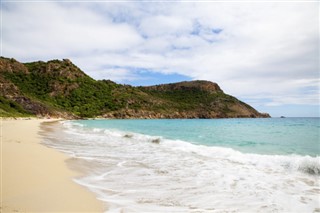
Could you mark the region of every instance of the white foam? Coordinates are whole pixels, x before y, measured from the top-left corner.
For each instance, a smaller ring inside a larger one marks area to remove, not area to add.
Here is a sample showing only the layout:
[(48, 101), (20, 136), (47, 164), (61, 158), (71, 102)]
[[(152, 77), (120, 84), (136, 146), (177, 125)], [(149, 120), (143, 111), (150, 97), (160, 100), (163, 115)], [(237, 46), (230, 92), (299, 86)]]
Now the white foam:
[[(291, 156), (271, 155), (245, 154), (229, 148), (200, 146), (177, 140), (168, 140), (161, 137), (145, 135), (108, 129), (88, 129), (80, 125), (70, 125), (65, 122), (64, 126), (66, 134), (55, 147), (74, 154), (75, 157), (88, 161), (89, 167), (87, 176), (75, 180), (80, 184), (85, 186), (97, 194), (98, 198), (108, 203), (111, 212), (224, 212), (313, 212), (316, 208), (320, 208), (319, 200), (320, 192), (319, 178), (320, 158), (316, 157), (292, 155)], [(153, 143), (155, 139), (159, 139), (159, 143)]]
[(84, 125), (76, 122), (66, 121), (60, 121), (60, 123), (61, 123), (66, 127), (70, 128), (75, 127), (84, 127)]

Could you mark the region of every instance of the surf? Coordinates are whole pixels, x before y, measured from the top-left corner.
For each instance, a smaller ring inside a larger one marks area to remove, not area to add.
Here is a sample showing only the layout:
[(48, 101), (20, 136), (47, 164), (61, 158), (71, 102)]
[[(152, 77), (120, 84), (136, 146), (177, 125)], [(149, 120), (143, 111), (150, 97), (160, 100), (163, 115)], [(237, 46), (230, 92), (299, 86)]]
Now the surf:
[(203, 212), (226, 211), (234, 211), (238, 212), (251, 211), (257, 212), (290, 211), (312, 212), (319, 207), (318, 197), (320, 192), (319, 179), (319, 169), (320, 161), (319, 157), (296, 155), (265, 155), (253, 153), (244, 153), (231, 148), (196, 144), (181, 140), (174, 140), (158, 135), (150, 135), (110, 128), (88, 127), (82, 123), (66, 121), (59, 128), (61, 138), (55, 138), (55, 142), (47, 139), (46, 144), (70, 154), (73, 160), (69, 164), (86, 172), (83, 177), (74, 179), (76, 182), (88, 188), (97, 194), (97, 198), (107, 203), (111, 211), (118, 212), (122, 211), (133, 212), (149, 211), (158, 212), (186, 212), (199, 211)]

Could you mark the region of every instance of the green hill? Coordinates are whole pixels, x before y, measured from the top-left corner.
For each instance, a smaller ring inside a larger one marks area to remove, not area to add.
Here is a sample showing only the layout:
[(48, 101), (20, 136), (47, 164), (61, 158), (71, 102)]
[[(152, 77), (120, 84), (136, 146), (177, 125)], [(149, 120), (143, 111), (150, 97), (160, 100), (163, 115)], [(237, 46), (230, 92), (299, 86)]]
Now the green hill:
[(94, 80), (82, 71), (69, 60), (54, 60), (46, 62), (41, 61), (29, 63), (20, 63), (14, 59), (0, 57), (0, 116), (28, 116), (32, 115), (41, 116), (49, 116), (69, 118), (85, 118), (92, 117), (121, 118), (214, 118), (237, 117), (269, 117), (269, 114), (261, 114), (248, 105), (231, 96), (224, 93), (217, 84), (207, 81), (197, 81), (183, 82), (145, 87), (135, 87), (128, 85), (117, 84), (109, 80)]

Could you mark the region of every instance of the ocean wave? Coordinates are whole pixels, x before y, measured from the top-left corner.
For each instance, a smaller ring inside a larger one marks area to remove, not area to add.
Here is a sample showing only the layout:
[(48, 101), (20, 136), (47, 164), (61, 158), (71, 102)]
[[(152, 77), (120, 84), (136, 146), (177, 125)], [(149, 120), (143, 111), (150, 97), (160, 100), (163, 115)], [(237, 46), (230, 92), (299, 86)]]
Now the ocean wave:
[(320, 208), (318, 200), (320, 191), (319, 170), (320, 161), (319, 157), (315, 157), (296, 155), (265, 155), (241, 152), (231, 148), (194, 144), (181, 140), (171, 140), (158, 135), (148, 135), (115, 129), (93, 128), (83, 125), (73, 125), (77, 122), (63, 122), (62, 129), (63, 134), (54, 134), (59, 139), (52, 142), (54, 147), (72, 155), (74, 160), (68, 162), (78, 163), (75, 167), (84, 168), (85, 176), (75, 179), (76, 182), (87, 187), (96, 194), (99, 199), (107, 203), (110, 212), (249, 212), (312, 212)]
[(298, 170), (308, 174), (315, 175), (320, 175), (320, 162), (319, 158), (315, 158), (305, 157), (299, 161), (298, 166), (297, 165)]
[(150, 143), (155, 144), (160, 144), (165, 147), (175, 151), (186, 152), (206, 157), (210, 157), (230, 160), (234, 163), (246, 164), (261, 167), (268, 168), (276, 167), (285, 169), (287, 171), (296, 171), (311, 175), (320, 175), (320, 156), (315, 157), (296, 155), (268, 155), (248, 153), (243, 153), (232, 148), (213, 146), (208, 146), (196, 144), (180, 140), (174, 140), (166, 139), (161, 136), (154, 136), (131, 132), (124, 131), (116, 129), (90, 128), (85, 128), (85, 125), (74, 122), (67, 121), (62, 123), (66, 128), (71, 129), (74, 134), (81, 134), (85, 137), (89, 135), (99, 134), (100, 136), (104, 135), (110, 137), (114, 137), (114, 139), (119, 140), (125, 139), (133, 141)]

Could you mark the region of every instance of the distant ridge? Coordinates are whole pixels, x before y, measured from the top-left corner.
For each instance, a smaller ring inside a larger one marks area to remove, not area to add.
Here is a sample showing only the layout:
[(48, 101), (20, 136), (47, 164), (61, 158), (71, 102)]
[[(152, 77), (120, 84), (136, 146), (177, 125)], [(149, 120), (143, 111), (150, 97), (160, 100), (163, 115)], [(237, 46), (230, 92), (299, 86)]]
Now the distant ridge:
[(165, 92), (175, 90), (185, 90), (187, 91), (198, 90), (210, 93), (213, 94), (211, 93), (223, 92), (220, 88), (218, 84), (209, 81), (201, 80), (197, 80), (193, 81), (186, 81), (175, 83), (163, 84), (152, 86), (148, 86), (142, 87), (148, 90), (156, 90)]
[(237, 118), (248, 117), (252, 118), (267, 117), (271, 117), (265, 113), (260, 113), (247, 104), (240, 101), (234, 97), (226, 94), (222, 91), (218, 84), (208, 81), (189, 81), (151, 86), (141, 87), (135, 87), (128, 85), (121, 85), (109, 80), (95, 80), (88, 76), (68, 59), (58, 60), (53, 60), (46, 62), (40, 61), (28, 63), (21, 63), (13, 59), (0, 57), (0, 116), (48, 116), (68, 118), (90, 118), (94, 117), (115, 118)]

